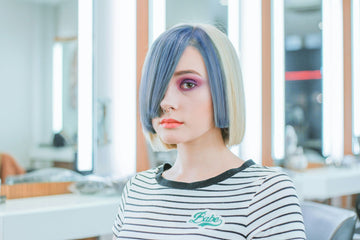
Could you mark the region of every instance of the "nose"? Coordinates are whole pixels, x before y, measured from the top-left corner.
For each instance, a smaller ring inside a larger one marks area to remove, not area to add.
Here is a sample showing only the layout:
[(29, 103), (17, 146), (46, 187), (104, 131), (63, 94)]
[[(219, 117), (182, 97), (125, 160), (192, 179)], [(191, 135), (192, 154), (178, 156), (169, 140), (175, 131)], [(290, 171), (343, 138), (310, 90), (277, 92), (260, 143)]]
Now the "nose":
[(171, 85), (169, 84), (168, 88), (165, 93), (164, 97), (160, 103), (160, 106), (164, 113), (165, 112), (169, 109), (172, 110), (177, 110), (179, 105), (176, 86)]

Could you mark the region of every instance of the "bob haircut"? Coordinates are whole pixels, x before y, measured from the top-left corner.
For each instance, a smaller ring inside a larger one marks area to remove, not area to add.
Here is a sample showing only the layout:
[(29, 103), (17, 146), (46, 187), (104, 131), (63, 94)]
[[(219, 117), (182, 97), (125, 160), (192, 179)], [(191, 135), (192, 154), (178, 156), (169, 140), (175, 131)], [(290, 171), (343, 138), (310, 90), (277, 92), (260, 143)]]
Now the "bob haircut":
[(159, 36), (153, 44), (147, 54), (143, 68), (140, 89), (140, 115), (144, 133), (146, 137), (151, 144), (154, 151), (164, 151), (176, 149), (176, 145), (164, 144), (155, 131), (152, 125), (152, 119), (161, 116), (161, 111), (160, 104), (165, 95), (169, 82), (186, 47), (193, 46), (199, 51), (203, 58), (207, 71), (212, 99), (213, 105), (215, 126), (221, 129), (223, 139), (225, 144), (229, 146), (240, 144), (244, 135), (245, 129), (245, 107), (243, 86), (240, 65), (235, 49), (225, 34), (212, 25), (202, 24), (193, 25), (186, 24), (175, 26), (166, 31)]

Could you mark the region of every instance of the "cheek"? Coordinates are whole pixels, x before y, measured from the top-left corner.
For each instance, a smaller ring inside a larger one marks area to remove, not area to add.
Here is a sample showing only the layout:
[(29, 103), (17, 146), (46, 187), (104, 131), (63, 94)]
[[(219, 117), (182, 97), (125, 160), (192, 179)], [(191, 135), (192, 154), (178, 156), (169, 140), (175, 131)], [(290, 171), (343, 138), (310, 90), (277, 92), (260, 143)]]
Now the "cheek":
[(206, 96), (197, 102), (198, 103), (194, 105), (193, 110), (194, 115), (192, 116), (194, 117), (203, 124), (210, 125), (214, 125), (213, 107), (211, 98), (210, 96)]
[(156, 118), (152, 120), (152, 125), (156, 133), (157, 132), (158, 132), (159, 125), (158, 122), (159, 124), (159, 119)]
[(207, 105), (205, 109), (204, 107), (204, 113), (203, 111), (204, 116), (207, 116), (207, 120), (209, 124), (211, 124), (212, 127), (214, 125), (214, 121), (213, 106), (211, 101), (210, 104)]

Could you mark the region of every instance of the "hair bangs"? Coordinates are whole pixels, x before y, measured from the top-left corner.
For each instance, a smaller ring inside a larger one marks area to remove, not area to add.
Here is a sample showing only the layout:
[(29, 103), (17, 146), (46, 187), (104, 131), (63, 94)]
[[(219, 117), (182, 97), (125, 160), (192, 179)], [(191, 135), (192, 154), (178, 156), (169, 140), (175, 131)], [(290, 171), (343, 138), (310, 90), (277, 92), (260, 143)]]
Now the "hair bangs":
[(161, 101), (164, 97), (169, 82), (175, 70), (177, 64), (183, 52), (188, 45), (191, 36), (192, 28), (191, 26), (183, 27), (174, 28), (162, 34), (153, 44), (146, 58), (142, 75), (139, 97), (141, 120), (144, 128), (151, 133), (155, 133), (152, 124), (152, 119), (158, 117), (160, 114), (160, 105)]

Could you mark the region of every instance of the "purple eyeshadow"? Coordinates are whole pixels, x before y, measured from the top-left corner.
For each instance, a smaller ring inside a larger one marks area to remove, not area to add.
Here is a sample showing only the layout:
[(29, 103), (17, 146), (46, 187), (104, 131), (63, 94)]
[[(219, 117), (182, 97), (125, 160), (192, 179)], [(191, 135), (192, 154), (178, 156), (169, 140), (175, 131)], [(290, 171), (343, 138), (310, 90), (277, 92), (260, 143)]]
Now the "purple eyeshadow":
[[(188, 78), (190, 77), (184, 77), (182, 78), (181, 78), (177, 81), (179, 89), (183, 91), (189, 91), (196, 87), (200, 86), (201, 85), (201, 81), (196, 79), (193, 78), (195, 77)], [(196, 85), (193, 88), (187, 89), (182, 88), (182, 85), (188, 83)]]

